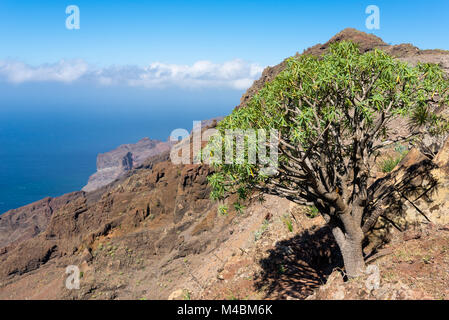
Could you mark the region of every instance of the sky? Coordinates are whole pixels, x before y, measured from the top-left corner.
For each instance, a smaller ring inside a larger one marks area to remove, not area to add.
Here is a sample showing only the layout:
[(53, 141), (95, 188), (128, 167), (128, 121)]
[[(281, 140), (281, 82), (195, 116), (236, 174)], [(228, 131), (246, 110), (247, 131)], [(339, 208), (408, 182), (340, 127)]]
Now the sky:
[[(38, 86), (42, 83), (58, 83), (66, 86), (86, 86), (86, 92), (93, 87), (137, 87), (152, 91), (163, 90), (215, 90), (242, 92), (258, 77), (265, 66), (277, 64), (285, 58), (303, 50), (319, 42), (323, 43), (347, 26), (378, 35), (388, 43), (411, 43), (423, 49), (430, 48), (449, 49), (449, 18), (449, 0), (367, 1), (232, 1), (86, 1), (82, 0), (50, 1), (0, 0), (0, 85), (24, 86), (23, 90), (31, 90), (29, 83)], [(368, 16), (365, 12), (367, 5), (376, 5), (380, 10), (380, 25), (378, 30), (368, 30), (364, 22)], [(75, 4), (80, 10), (80, 29), (66, 29), (66, 7)]]

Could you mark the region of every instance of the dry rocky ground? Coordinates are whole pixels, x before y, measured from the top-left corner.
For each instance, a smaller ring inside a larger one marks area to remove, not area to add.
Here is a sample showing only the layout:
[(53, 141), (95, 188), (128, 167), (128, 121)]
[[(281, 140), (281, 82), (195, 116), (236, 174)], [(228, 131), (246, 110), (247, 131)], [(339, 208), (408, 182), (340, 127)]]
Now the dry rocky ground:
[[(428, 160), (414, 148), (391, 173), (378, 172), (376, 188), (386, 195), (393, 186), (407, 196), (408, 202), (392, 195), (385, 203), (384, 213), (370, 235), (365, 250), (369, 262), (378, 266), (380, 273), (380, 288), (371, 290), (365, 285), (368, 278), (344, 282), (340, 255), (331, 235), (320, 217), (310, 208), (295, 206), (286, 200), (271, 196), (262, 203), (255, 200), (248, 202), (242, 213), (231, 209), (225, 216), (218, 213), (217, 204), (210, 201), (207, 177), (213, 170), (206, 165), (173, 165), (166, 152), (150, 157), (140, 166), (131, 170), (114, 182), (93, 192), (78, 192), (55, 199), (46, 199), (2, 215), (0, 221), (0, 299), (321, 299), (448, 299), (449, 219), (447, 214), (449, 203), (449, 141), (433, 161)], [(378, 38), (349, 28), (330, 40), (356, 40), (364, 51), (377, 47), (411, 63), (421, 60), (440, 63), (447, 70), (449, 65), (449, 53), (437, 50), (420, 50), (410, 45), (389, 46)], [(271, 80), (283, 68), (282, 64), (267, 69), (242, 98), (240, 108), (267, 81)], [(80, 290), (68, 290), (65, 286), (67, 265), (77, 265), (81, 271)], [(305, 53), (320, 54), (328, 47), (328, 43), (308, 49)], [(392, 129), (392, 135), (404, 128), (397, 123)]]

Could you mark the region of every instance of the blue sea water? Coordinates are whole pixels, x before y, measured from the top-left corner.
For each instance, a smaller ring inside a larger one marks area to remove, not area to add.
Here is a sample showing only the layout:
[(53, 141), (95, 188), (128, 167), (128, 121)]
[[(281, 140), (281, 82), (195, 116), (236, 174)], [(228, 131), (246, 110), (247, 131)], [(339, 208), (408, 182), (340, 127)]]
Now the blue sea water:
[(10, 209), (19, 207), (49, 196), (56, 196), (81, 189), (87, 182), (89, 176), (96, 171), (96, 154), (111, 150), (122, 144), (136, 142), (145, 137), (153, 139), (166, 140), (173, 129), (179, 128), (192, 129), (192, 121), (212, 118), (230, 113), (233, 105), (228, 102), (208, 108), (184, 107), (180, 105), (168, 106), (157, 109), (124, 107), (111, 110), (99, 109), (95, 106), (73, 109), (68, 108), (59, 110), (40, 108), (8, 108), (9, 111), (0, 110), (0, 214)]

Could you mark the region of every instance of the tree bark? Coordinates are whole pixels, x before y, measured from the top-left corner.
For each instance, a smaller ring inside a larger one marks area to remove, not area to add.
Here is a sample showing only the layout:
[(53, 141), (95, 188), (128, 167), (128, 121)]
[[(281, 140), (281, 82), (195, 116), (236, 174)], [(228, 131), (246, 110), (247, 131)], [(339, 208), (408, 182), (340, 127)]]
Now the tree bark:
[(346, 239), (342, 245), (340, 245), (340, 249), (343, 257), (346, 275), (350, 278), (355, 278), (361, 276), (364, 272), (366, 267), (363, 256), (362, 247), (362, 241), (358, 239)]
[[(362, 245), (363, 237), (364, 239), (362, 228), (354, 223), (348, 223), (347, 219), (345, 219), (347, 223), (344, 223), (344, 231), (337, 225), (331, 227), (332, 232), (339, 247), (343, 258), (346, 275), (350, 278), (355, 278), (363, 275), (366, 268), (363, 256)], [(351, 222), (355, 222), (350, 217)]]

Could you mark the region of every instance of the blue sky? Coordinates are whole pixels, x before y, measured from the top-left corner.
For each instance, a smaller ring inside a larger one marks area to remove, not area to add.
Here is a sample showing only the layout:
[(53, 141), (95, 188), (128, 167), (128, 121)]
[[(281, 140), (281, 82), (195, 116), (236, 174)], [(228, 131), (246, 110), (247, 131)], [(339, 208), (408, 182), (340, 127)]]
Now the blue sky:
[[(345, 27), (353, 27), (365, 31), (365, 7), (373, 3), (381, 9), (381, 29), (374, 32), (388, 42), (396, 43), (411, 42), (422, 48), (449, 48), (449, 18), (449, 0), (367, 1), (232, 1), (86, 1), (80, 0), (60, 1), (47, 1), (1, 0), (0, 5), (0, 58), (13, 58), (32, 64), (50, 63), (65, 59), (82, 59), (94, 64), (104, 65), (119, 64), (134, 64), (143, 66), (155, 61), (180, 64), (191, 64), (199, 60), (209, 60), (218, 63), (238, 58), (243, 60), (256, 62), (263, 66), (277, 63), (285, 57), (319, 42), (323, 42)], [(71, 3), (79, 6), (81, 13), (81, 30), (67, 30), (65, 26), (65, 7)]]
[[(0, 0), (0, 85), (4, 86), (43, 82), (62, 83), (65, 87), (73, 85), (83, 92), (80, 88), (84, 84), (90, 88), (92, 83), (99, 86), (122, 86), (141, 87), (147, 90), (161, 90), (171, 86), (184, 89), (221, 90), (242, 92), (258, 77), (265, 66), (277, 64), (285, 58), (320, 42), (324, 42), (346, 27), (353, 27), (363, 31), (375, 33), (389, 43), (412, 43), (421, 48), (434, 48), (449, 49), (449, 18), (449, 0), (367, 1), (232, 1), (86, 1), (82, 0), (50, 1)], [(372, 3), (380, 8), (380, 30), (367, 30), (365, 26), (365, 8)], [(80, 10), (80, 30), (69, 30), (64, 26), (67, 15), (65, 10), (68, 5), (77, 5)]]

